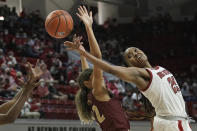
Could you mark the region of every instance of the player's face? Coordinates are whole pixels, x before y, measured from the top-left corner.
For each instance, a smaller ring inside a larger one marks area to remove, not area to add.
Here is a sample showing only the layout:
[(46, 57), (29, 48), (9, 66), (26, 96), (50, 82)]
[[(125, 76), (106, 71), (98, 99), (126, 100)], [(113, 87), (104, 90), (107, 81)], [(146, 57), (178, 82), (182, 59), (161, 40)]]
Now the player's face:
[(125, 52), (125, 60), (129, 66), (141, 67), (142, 68), (146, 66), (148, 59), (147, 61), (147, 57), (144, 53), (144, 52), (139, 49), (134, 47), (132, 47), (128, 48)]

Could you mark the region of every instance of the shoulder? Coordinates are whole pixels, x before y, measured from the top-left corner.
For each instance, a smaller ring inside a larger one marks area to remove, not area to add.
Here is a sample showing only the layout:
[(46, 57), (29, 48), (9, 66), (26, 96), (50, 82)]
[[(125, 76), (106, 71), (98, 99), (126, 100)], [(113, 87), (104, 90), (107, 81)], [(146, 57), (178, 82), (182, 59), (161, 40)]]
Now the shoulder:
[(101, 89), (99, 90), (95, 90), (93, 87), (92, 94), (97, 101), (109, 101), (110, 99), (110, 95), (109, 97), (108, 90), (103, 86), (99, 88)]
[(145, 90), (150, 82), (152, 77), (152, 74), (150, 70), (146, 68), (130, 67), (128, 68), (128, 72), (130, 72), (132, 77), (131, 78), (131, 83), (132, 81), (135, 85), (136, 83), (137, 88), (141, 90)]

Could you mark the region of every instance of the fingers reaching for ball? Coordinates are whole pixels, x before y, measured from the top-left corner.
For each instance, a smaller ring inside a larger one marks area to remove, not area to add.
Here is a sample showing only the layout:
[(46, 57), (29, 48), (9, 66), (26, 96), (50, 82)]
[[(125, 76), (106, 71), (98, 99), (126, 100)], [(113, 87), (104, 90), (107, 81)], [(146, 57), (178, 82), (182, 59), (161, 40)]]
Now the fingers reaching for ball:
[(80, 54), (80, 51), (84, 51), (85, 50), (82, 44), (84, 43), (82, 41), (81, 43), (82, 37), (83, 36), (77, 36), (76, 33), (73, 37), (73, 42), (67, 41), (64, 42), (64, 44), (67, 48), (65, 49), (70, 50), (74, 50), (79, 52)]
[(67, 50), (71, 50), (78, 49), (79, 45), (80, 43), (81, 45), (81, 41), (82, 37), (81, 36), (77, 36), (75, 33), (73, 36), (73, 41), (72, 42), (68, 41), (66, 41), (65, 40), (64, 45), (68, 47)]
[(74, 33), (73, 39), (73, 43), (80, 43), (82, 39), (82, 36), (78, 36), (75, 34)]
[(86, 27), (91, 27), (93, 22), (92, 14), (91, 10), (89, 13), (87, 10), (85, 6), (80, 6), (78, 9), (78, 13), (75, 14), (80, 18), (80, 21), (81, 19)]

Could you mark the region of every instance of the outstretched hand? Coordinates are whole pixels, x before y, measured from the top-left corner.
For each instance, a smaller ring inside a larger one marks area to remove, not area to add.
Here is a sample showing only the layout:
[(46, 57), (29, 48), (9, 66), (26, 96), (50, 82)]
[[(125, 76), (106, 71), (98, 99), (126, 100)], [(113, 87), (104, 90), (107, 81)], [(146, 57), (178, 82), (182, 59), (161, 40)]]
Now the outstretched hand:
[(27, 79), (25, 83), (22, 79), (18, 79), (19, 83), (19, 85), (23, 87), (32, 89), (40, 85), (40, 83), (42, 82), (38, 81), (43, 73), (46, 71), (46, 68), (43, 64), (42, 65), (38, 59), (34, 68), (32, 66), (28, 61), (27, 66)]
[(80, 6), (78, 9), (79, 13), (76, 13), (78, 17), (82, 20), (86, 27), (92, 27), (93, 20), (92, 15), (92, 11), (89, 12), (89, 14), (85, 6)]
[(76, 33), (73, 37), (73, 42), (67, 41), (64, 42), (64, 45), (67, 46), (67, 50), (71, 50), (76, 51), (81, 54), (81, 52), (82, 54), (85, 50), (82, 44), (84, 43), (82, 41), (81, 43), (82, 37), (80, 36), (76, 36)]

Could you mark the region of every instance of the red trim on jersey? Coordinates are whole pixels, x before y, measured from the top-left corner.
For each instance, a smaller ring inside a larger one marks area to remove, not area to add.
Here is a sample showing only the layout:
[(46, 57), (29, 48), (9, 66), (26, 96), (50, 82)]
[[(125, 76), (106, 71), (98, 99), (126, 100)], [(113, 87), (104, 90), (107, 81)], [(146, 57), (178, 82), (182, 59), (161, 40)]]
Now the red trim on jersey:
[(190, 123), (188, 123), (190, 128), (191, 129), (192, 129)]
[(184, 131), (182, 125), (182, 121), (180, 120), (178, 120), (178, 125), (179, 131)]
[(156, 70), (157, 70), (161, 67), (157, 66), (153, 68), (155, 69)]
[(152, 72), (147, 69), (145, 70), (149, 73), (150, 77), (150, 80), (147, 86), (144, 90), (140, 90), (143, 92), (147, 90), (150, 86), (150, 85), (152, 82), (153, 77)]

